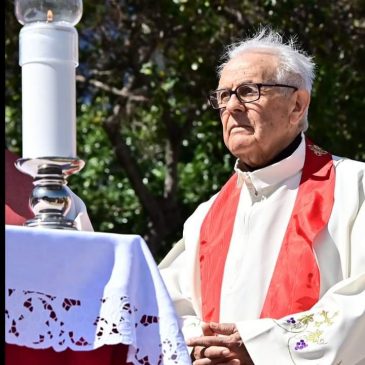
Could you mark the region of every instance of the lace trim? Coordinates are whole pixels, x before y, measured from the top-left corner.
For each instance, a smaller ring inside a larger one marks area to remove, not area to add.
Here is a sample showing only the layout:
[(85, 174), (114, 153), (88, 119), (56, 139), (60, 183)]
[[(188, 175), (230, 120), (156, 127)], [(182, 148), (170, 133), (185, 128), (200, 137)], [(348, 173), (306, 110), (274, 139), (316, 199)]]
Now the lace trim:
[(106, 345), (121, 343), (133, 346), (128, 355), (128, 361), (136, 360), (138, 364), (180, 364), (185, 363), (184, 358), (188, 355), (182, 335), (177, 323), (163, 323), (156, 313), (143, 313), (135, 306), (131, 304), (130, 299), (126, 296), (121, 297), (116, 295), (102, 298), (98, 304), (91, 309), (89, 304), (75, 298), (62, 298), (39, 292), (8, 289), (6, 296), (5, 324), (6, 342), (34, 348), (46, 348), (53, 347), (57, 352), (68, 348), (79, 351), (91, 350)]

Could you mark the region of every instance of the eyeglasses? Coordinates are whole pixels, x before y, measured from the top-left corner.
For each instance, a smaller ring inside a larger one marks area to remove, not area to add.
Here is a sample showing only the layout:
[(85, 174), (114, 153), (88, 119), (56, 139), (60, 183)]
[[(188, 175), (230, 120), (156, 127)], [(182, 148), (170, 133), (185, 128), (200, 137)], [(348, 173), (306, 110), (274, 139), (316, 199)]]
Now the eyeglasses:
[(234, 93), (238, 99), (242, 103), (250, 103), (259, 100), (261, 95), (261, 87), (280, 87), (291, 88), (297, 91), (298, 89), (297, 87), (283, 84), (275, 84), (253, 83), (246, 83), (239, 85), (235, 90), (227, 89), (229, 88), (216, 90), (210, 92), (208, 98), (211, 105), (214, 109), (218, 109), (225, 108), (231, 97)]

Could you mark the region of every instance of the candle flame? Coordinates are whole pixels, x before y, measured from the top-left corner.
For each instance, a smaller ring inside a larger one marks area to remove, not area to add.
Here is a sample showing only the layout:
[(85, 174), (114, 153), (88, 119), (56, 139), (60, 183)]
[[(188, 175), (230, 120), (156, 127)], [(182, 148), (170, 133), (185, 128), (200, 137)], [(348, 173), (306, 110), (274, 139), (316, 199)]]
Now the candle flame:
[(49, 9), (47, 12), (47, 22), (52, 22), (53, 20), (53, 14), (52, 10)]

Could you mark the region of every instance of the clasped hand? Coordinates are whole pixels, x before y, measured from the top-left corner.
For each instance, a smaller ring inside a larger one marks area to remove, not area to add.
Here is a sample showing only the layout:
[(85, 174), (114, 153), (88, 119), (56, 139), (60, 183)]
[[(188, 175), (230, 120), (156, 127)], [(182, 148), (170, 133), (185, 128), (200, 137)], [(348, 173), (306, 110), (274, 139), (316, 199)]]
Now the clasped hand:
[(187, 345), (194, 348), (192, 355), (194, 359), (193, 365), (208, 365), (212, 364), (217, 365), (221, 364), (236, 365), (254, 365), (245, 347), (238, 331), (234, 324), (221, 324), (213, 322), (208, 323), (203, 323), (202, 327), (203, 331), (203, 336), (198, 337), (187, 340)]

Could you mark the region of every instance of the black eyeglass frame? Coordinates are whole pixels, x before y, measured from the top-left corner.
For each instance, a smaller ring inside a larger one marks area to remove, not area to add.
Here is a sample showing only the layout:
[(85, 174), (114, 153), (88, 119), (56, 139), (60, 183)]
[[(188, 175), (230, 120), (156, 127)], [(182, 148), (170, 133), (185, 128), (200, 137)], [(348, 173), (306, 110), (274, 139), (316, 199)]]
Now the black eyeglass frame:
[[(235, 90), (225, 88), (212, 91), (209, 93), (208, 98), (209, 102), (213, 109), (217, 109), (216, 110), (225, 108), (225, 106), (221, 107), (215, 107), (212, 102), (211, 100), (212, 94), (217, 92), (220, 91), (228, 91), (229, 93), (229, 98), (227, 102), (228, 102), (233, 94), (236, 95), (237, 99), (242, 103), (250, 103), (259, 100), (261, 96), (261, 88), (264, 87), (282, 87), (291, 88), (295, 91), (299, 90), (298, 89), (298, 88), (294, 86), (284, 84), (280, 84), (254, 83), (245, 83), (238, 85)], [(258, 97), (255, 99), (248, 101), (242, 100), (242, 98), (237, 94), (237, 90), (242, 86), (252, 86), (250, 85), (254, 85), (257, 87), (258, 91)]]

